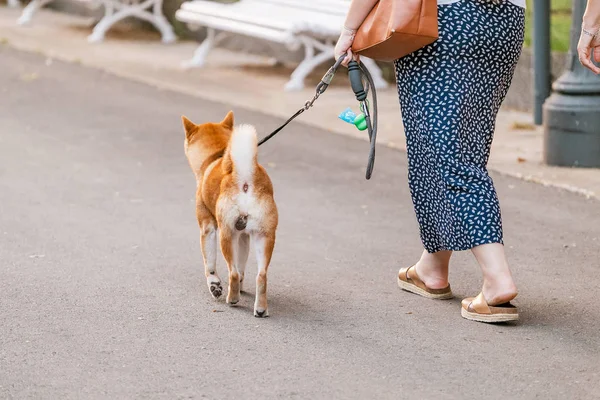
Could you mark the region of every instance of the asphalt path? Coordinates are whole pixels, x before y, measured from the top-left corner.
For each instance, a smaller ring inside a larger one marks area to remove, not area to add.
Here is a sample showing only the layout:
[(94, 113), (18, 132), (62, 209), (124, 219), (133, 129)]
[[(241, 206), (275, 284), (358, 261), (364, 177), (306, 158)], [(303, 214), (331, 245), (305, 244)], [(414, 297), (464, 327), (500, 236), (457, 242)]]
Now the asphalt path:
[[(454, 255), (450, 279), (456, 299), (434, 302), (397, 289), (396, 270), (415, 261), (421, 249), (407, 185), (406, 154), (380, 146), (372, 180), (364, 180), (369, 143), (311, 128), (296, 122), (260, 149), (259, 159), (272, 177), (281, 221), (269, 276), (269, 319), (253, 318), (254, 279), (246, 279), (246, 292), (237, 308), (212, 299), (205, 285), (194, 206), (195, 181), (183, 154), (182, 114), (197, 122), (220, 120), (231, 107), (121, 79), (102, 72), (0, 47), (0, 399), (130, 399), (134, 398), (357, 399), (383, 398), (488, 399), (587, 399), (599, 397), (600, 333), (600, 203), (566, 192), (493, 174), (501, 201), (507, 250), (520, 293), (515, 302), (521, 309), (521, 320), (511, 324), (491, 325), (468, 321), (460, 317), (460, 299), (478, 294), (482, 278), (470, 252)], [(253, 123), (263, 135), (280, 124), (282, 120), (235, 108), (236, 122)], [(256, 275), (256, 263), (252, 252), (246, 277)], [(219, 254), (218, 271), (226, 279), (226, 265)]]

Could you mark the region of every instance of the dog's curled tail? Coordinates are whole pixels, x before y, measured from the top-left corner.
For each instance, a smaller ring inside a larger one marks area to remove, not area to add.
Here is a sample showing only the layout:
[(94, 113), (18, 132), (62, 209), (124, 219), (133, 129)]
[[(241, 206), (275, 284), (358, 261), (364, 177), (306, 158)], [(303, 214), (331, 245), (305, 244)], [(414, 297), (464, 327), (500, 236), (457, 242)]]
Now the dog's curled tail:
[[(255, 127), (251, 125), (239, 125), (233, 129), (232, 135), (229, 141), (228, 148), (224, 157), (223, 168), (224, 173), (228, 174), (233, 172), (237, 179), (239, 184), (243, 186), (248, 185), (252, 182), (257, 162), (257, 133)], [(246, 186), (244, 191), (248, 189)]]

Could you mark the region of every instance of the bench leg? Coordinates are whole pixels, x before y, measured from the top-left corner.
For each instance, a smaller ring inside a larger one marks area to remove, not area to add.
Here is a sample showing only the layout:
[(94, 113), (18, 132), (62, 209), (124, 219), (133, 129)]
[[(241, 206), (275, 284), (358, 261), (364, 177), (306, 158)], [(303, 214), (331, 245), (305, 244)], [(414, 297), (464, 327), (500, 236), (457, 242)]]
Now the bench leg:
[[(304, 38), (300, 38), (305, 48), (305, 56), (303, 60), (296, 68), (290, 76), (290, 80), (286, 83), (285, 88), (286, 91), (294, 91), (304, 89), (304, 79), (313, 71), (315, 67), (332, 58), (334, 46), (330, 43), (322, 43), (310, 38), (302, 37)], [(321, 52), (315, 55), (315, 48), (316, 48)]]
[(379, 89), (384, 89), (389, 86), (383, 77), (382, 71), (381, 70), (374, 60), (365, 57), (361, 57), (362, 64), (363, 63), (371, 74), (376, 88)]
[(216, 30), (212, 28), (207, 28), (207, 36), (198, 47), (195, 51), (191, 59), (183, 62), (181, 66), (185, 69), (189, 69), (195, 67), (199, 68), (204, 66), (209, 52), (226, 36), (226, 32), (221, 32), (217, 34)]
[(162, 11), (163, 0), (156, 0), (154, 3), (152, 16), (147, 20), (155, 25), (155, 26), (160, 32), (162, 36), (162, 43), (174, 43), (177, 39), (172, 26), (168, 21), (164, 15)]
[(7, 4), (9, 8), (19, 8), (21, 6), (21, 2), (18, 0), (8, 0)]
[(21, 15), (17, 21), (18, 25), (25, 25), (31, 22), (33, 16), (36, 11), (42, 8), (53, 0), (32, 0), (23, 10)]
[[(107, 31), (116, 23), (128, 17), (135, 17), (152, 23), (161, 33), (163, 43), (173, 43), (176, 39), (173, 29), (162, 13), (162, 0), (148, 0), (139, 4), (131, 5), (124, 4), (120, 2), (109, 0), (104, 0), (105, 10), (105, 15), (94, 28), (92, 34), (88, 36), (88, 41), (92, 43), (102, 42)], [(153, 7), (152, 13), (146, 9), (151, 6)]]

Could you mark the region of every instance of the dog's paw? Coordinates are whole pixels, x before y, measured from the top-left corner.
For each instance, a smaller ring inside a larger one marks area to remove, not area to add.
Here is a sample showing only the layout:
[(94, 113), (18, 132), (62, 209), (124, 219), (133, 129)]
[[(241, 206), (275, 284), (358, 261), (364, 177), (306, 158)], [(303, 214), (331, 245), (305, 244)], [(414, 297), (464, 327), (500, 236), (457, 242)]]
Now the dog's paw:
[(230, 278), (230, 284), (229, 282), (228, 292), (227, 296), (226, 303), (233, 306), (237, 304), (240, 300), (240, 289), (239, 280)]
[(234, 306), (234, 305), (238, 304), (239, 300), (239, 298), (228, 298), (226, 302), (230, 305)]
[(268, 309), (256, 308), (254, 310), (254, 316), (258, 318), (264, 318), (269, 316), (268, 311)]
[(217, 299), (222, 296), (223, 291), (222, 286), (220, 282), (214, 282), (210, 283), (209, 289), (212, 295), (215, 299)]
[(240, 295), (239, 291), (237, 291), (230, 287), (226, 301), (229, 305), (236, 305), (240, 300)]

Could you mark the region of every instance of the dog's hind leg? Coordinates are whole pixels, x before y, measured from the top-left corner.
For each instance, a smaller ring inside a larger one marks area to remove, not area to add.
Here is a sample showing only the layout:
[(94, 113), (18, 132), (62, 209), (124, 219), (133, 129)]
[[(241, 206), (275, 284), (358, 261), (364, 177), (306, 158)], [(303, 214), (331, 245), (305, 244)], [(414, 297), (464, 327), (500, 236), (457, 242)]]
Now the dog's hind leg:
[(203, 256), (205, 271), (205, 275), (208, 288), (213, 297), (218, 298), (222, 295), (222, 284), (216, 270), (217, 242), (217, 229), (216, 224), (212, 221), (204, 221), (201, 225), (201, 248)]
[(221, 250), (227, 264), (229, 272), (229, 282), (227, 298), (227, 303), (233, 305), (238, 304), (240, 297), (240, 274), (237, 268), (236, 262), (237, 258), (237, 244), (239, 237), (226, 227), (223, 227), (220, 231), (220, 236)]
[(243, 285), (245, 274), (245, 270), (248, 258), (249, 253), (250, 241), (250, 236), (246, 233), (241, 233), (239, 236), (237, 250), (237, 268), (239, 272), (240, 276), (240, 291), (243, 291)]
[(210, 292), (214, 298), (219, 298), (223, 292), (221, 280), (216, 271), (217, 243), (217, 222), (201, 200), (197, 200), (196, 209), (196, 214), (200, 230), (200, 241), (204, 264), (206, 282)]
[(200, 230), (200, 240), (201, 250), (203, 257), (206, 281), (210, 292), (214, 298), (219, 298), (223, 291), (221, 281), (216, 271), (217, 243), (217, 222), (210, 212), (202, 202), (197, 201), (196, 210), (196, 214)]
[(254, 309), (254, 313), (255, 317), (268, 317), (267, 291), (267, 274), (273, 251), (275, 242), (274, 234), (269, 235), (259, 234), (254, 234), (253, 237), (258, 267), (258, 272), (256, 280), (256, 295)]

